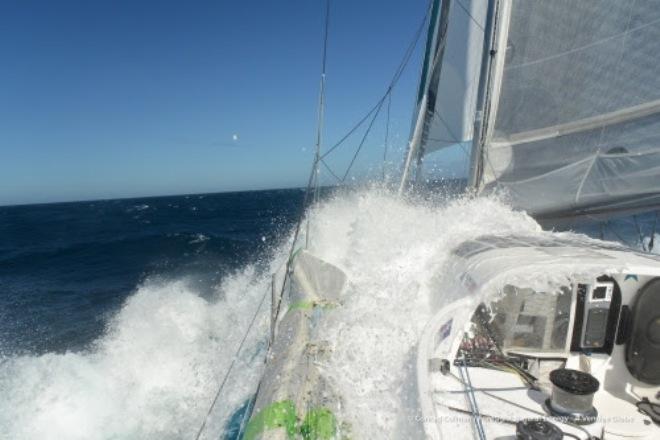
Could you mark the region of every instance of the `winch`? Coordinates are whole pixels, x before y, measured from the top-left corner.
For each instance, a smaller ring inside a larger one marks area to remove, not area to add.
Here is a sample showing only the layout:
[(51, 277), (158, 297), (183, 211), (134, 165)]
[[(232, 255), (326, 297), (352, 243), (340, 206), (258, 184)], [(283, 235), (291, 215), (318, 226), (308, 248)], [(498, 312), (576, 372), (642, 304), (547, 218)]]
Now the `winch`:
[(561, 440), (563, 437), (563, 433), (557, 426), (552, 423), (542, 419), (527, 419), (519, 421), (516, 425), (516, 440)]
[(594, 393), (599, 389), (599, 381), (590, 374), (577, 370), (561, 368), (552, 371), (549, 376), (550, 380), (553, 385), (551, 398), (545, 402), (551, 414), (555, 416), (564, 418), (571, 422), (578, 424), (589, 424), (595, 422), (597, 415), (597, 411), (593, 404)]

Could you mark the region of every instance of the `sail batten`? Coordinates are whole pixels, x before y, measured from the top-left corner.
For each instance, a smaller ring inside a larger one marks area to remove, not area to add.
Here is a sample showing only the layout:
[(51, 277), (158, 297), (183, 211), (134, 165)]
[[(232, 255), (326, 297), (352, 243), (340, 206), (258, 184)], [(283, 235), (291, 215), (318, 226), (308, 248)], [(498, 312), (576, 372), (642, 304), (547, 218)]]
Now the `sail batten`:
[(498, 190), (507, 194), (512, 204), (538, 217), (581, 215), (592, 212), (620, 214), (622, 208), (637, 210), (660, 198), (660, 164), (660, 21), (660, 11), (652, 0), (624, 2), (613, 0), (556, 0), (548, 3), (531, 0), (499, 0), (499, 20), (502, 25), (497, 31), (498, 51), (504, 62), (494, 69), (485, 134), (480, 141), (479, 173), (474, 180), (475, 189), (482, 194)]
[(515, 134), (509, 136), (503, 141), (493, 141), (490, 145), (490, 149), (506, 146), (528, 143), (571, 134), (628, 121), (650, 115), (654, 115), (660, 112), (660, 100), (657, 100), (636, 106), (619, 110), (606, 114), (600, 115), (558, 125)]

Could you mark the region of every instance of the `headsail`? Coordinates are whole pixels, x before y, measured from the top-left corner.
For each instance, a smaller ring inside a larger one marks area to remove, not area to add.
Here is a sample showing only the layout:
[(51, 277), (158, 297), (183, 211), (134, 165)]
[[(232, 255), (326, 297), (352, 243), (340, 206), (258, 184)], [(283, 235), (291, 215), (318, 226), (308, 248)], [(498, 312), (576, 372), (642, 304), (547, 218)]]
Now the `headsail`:
[[(437, 46), (445, 45), (445, 56), (431, 63), (438, 70), (431, 73), (424, 90), (429, 99), (416, 157), (450, 144), (434, 141), (440, 139), (456, 142), (474, 138), (471, 184), (480, 193), (501, 189), (508, 193), (514, 206), (525, 210), (538, 217), (600, 215), (652, 209), (660, 205), (660, 10), (654, 0), (621, 1), (617, 0), (476, 0), (472, 1), (444, 0), (441, 11), (447, 15), (446, 34), (435, 32)], [(452, 25), (461, 11), (470, 24), (463, 40), (464, 61), (452, 54)], [(476, 55), (484, 65), (480, 78), (458, 95), (450, 80), (462, 72), (465, 85), (465, 72), (474, 73)], [(477, 82), (484, 98), (475, 109)], [(467, 121), (477, 120), (475, 137)], [(440, 15), (435, 26), (445, 22)], [(486, 23), (488, 12), (494, 17)], [(458, 62), (464, 70), (454, 68)]]
[(481, 68), (485, 18), (487, 10), (487, 2), (483, 0), (433, 0), (430, 23), (422, 72), (417, 99), (417, 110), (402, 185), (405, 185), (408, 175), (416, 160), (433, 151), (471, 140), (473, 131), (476, 100)]

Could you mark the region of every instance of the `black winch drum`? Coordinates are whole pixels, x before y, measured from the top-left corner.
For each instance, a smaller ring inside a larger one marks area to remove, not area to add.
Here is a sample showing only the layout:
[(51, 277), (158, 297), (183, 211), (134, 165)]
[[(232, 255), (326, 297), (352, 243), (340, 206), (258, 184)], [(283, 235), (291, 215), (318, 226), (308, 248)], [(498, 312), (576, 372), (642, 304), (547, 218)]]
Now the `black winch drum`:
[(597, 411), (593, 406), (593, 401), (594, 395), (599, 388), (599, 381), (590, 374), (576, 370), (563, 368), (554, 370), (550, 373), (549, 378), (553, 385), (551, 398), (546, 403), (551, 413), (556, 416), (565, 418), (574, 423), (581, 424), (589, 424), (595, 422), (597, 415)]
[(563, 437), (563, 432), (554, 424), (542, 419), (526, 419), (518, 422), (516, 425), (516, 440), (561, 440)]

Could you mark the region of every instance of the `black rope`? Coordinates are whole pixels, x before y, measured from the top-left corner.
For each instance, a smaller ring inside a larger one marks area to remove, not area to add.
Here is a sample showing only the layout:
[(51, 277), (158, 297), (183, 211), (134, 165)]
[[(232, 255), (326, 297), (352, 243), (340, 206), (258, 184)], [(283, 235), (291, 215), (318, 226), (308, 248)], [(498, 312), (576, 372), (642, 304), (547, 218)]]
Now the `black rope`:
[[(505, 398), (500, 397), (488, 392), (484, 391), (479, 391), (490, 397), (500, 401), (511, 405), (523, 410), (525, 410), (541, 417), (545, 419), (545, 418), (549, 417), (545, 413), (525, 406), (518, 403)], [(567, 420), (561, 420), (561, 423), (565, 424), (581, 431), (586, 434), (588, 440), (592, 440), (593, 438), (587, 430), (581, 426)], [(457, 381), (464, 386), (466, 385), (460, 378), (453, 373), (450, 373), (449, 377), (451, 377)], [(480, 413), (480, 416), (488, 417), (493, 418), (493, 416), (486, 416)], [(502, 421), (507, 420), (505, 419), (501, 419)]]
[(195, 440), (199, 440), (206, 426), (207, 420), (216, 404), (220, 395), (235, 364), (247, 338), (255, 322), (267, 295), (268, 289), (266, 289), (258, 306), (243, 337), (228, 369), (219, 387), (203, 421), (195, 437)]
[[(496, 416), (486, 415), (488, 414), (479, 413), (479, 416), (494, 421), (512, 425), (516, 425), (517, 423), (516, 421)], [(475, 415), (473, 411), (468, 410), (456, 407), (442, 403), (436, 402), (438, 404), (452, 411), (464, 414), (473, 416)]]

